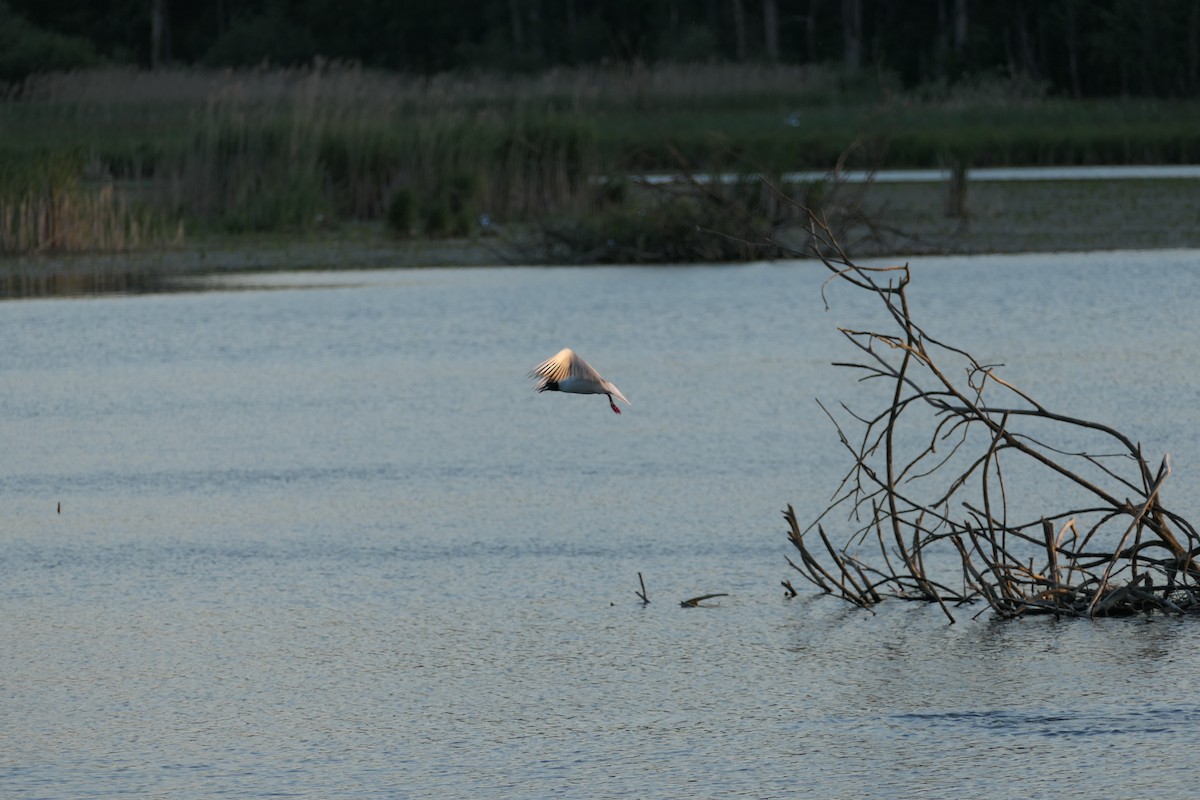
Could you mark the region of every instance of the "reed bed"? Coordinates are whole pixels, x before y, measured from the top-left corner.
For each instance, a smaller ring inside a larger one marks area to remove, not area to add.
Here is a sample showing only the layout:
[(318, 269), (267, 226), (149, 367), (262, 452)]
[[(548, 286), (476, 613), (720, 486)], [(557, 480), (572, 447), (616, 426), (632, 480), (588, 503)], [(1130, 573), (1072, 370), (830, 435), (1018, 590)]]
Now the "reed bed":
[(396, 225), (396, 234), (464, 235), (473, 231), (482, 213), (507, 220), (570, 207), (597, 163), (590, 149), (592, 131), (584, 124), (549, 116), (515, 116), (502, 120), (489, 113), (459, 111), (420, 116), (381, 116), (381, 110), (355, 103), (319, 103), (313, 95), (283, 108), (262, 107), (242, 95), (222, 95), (212, 99), (196, 123), (190, 144), (177, 156), (165, 158), (157, 171), (166, 189), (166, 205), (230, 231), (320, 228), (340, 220), (375, 220), (385, 218), (393, 204), (409, 197), (415, 212), (410, 224)]
[(86, 180), (93, 166), (82, 148), (52, 149), (46, 148), (27, 156), (7, 154), (0, 159), (0, 255), (44, 253), (125, 252), (145, 247), (175, 244), (182, 240), (182, 227), (178, 221), (168, 222), (147, 204), (130, 199), (109, 180)]
[(135, 208), (121, 198), (111, 184), (95, 190), (55, 190), (13, 198), (0, 197), (0, 254), (50, 253), (127, 252), (153, 246), (158, 247), (182, 244), (183, 224), (166, 225), (148, 208)]
[[(871, 167), (1008, 164), (1174, 162), (1200, 160), (1200, 104), (1071, 104), (1046, 99), (1027, 86), (988, 85), (971, 93), (896, 96), (885, 80), (864, 80), (830, 67), (700, 64), (561, 69), (537, 75), (451, 74), (424, 77), (380, 72), (350, 64), (318, 62), (307, 68), (238, 70), (175, 69), (150, 72), (116, 67), (33, 77), (4, 93), (0, 158), (39, 160), (48, 152), (83, 150), (87, 156), (74, 177), (122, 186), (136, 181), (160, 217), (196, 233), (310, 231), (357, 221), (382, 221), (395, 237), (467, 237), (503, 227), (539, 226), (547, 219), (584, 221), (610, 201), (594, 179), (665, 169), (691, 173), (721, 170), (751, 175), (831, 168), (855, 142), (874, 141)], [(151, 241), (133, 236), (133, 219), (124, 226), (127, 241)]]

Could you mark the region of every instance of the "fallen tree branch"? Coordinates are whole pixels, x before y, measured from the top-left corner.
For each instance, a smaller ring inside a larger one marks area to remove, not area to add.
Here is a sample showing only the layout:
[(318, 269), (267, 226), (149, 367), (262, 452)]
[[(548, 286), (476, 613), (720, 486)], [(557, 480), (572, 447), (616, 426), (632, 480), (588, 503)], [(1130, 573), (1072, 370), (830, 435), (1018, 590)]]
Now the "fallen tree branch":
[[(981, 600), (1001, 618), (1044, 613), (1081, 617), (1200, 611), (1200, 537), (1192, 524), (1162, 504), (1161, 489), (1171, 472), (1169, 456), (1153, 471), (1137, 441), (1111, 426), (1049, 408), (965, 351), (935, 338), (913, 319), (908, 298), (912, 275), (908, 266), (866, 267), (855, 265), (838, 243), (832, 227), (810, 214), (812, 252), (832, 274), (821, 289), (824, 301), (830, 285), (840, 284), (875, 295), (884, 309), (884, 329), (840, 329), (863, 358), (834, 364), (861, 374), (861, 382), (887, 382), (878, 410), (869, 414), (840, 403), (843, 419), (821, 403), (852, 463), (826, 506), (807, 527), (802, 527), (791, 504), (784, 513), (789, 539), (801, 557), (788, 563), (818, 589), (868, 609), (888, 597), (937, 603), (952, 623), (951, 606)], [(851, 525), (839, 547), (827, 531), (838, 509)], [(1013, 519), (1039, 503), (1049, 505), (1024, 520)], [(821, 544), (814, 552), (806, 542), (814, 532)], [(1052, 484), (1054, 492), (1027, 496)], [(960, 592), (946, 588), (961, 582)]]

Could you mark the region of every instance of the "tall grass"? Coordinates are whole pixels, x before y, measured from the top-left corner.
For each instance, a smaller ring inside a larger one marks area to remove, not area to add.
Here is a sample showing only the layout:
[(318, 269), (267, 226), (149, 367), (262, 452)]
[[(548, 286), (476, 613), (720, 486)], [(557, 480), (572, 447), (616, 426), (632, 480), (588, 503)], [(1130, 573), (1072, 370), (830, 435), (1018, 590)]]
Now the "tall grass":
[[(46, 148), (85, 154), (76, 171), (116, 187), (105, 200), (95, 189), (73, 189), (69, 204), (52, 192), (23, 194), (3, 188), (6, 229), (39, 230), (37, 220), (64, 214), (125, 215), (111, 247), (138, 246), (163, 219), (200, 231), (302, 231), (354, 220), (385, 220), (397, 235), (445, 236), (472, 233), (484, 213), (497, 222), (538, 223), (548, 216), (588, 215), (597, 209), (593, 176), (684, 167), (694, 171), (778, 172), (830, 167), (851, 144), (865, 139), (888, 144), (873, 166), (936, 167), (950, 159), (970, 164), (1173, 163), (1200, 161), (1200, 104), (1069, 103), (1048, 98), (1035, 86), (992, 83), (954, 90), (941, 86), (899, 97), (885, 81), (849, 76), (835, 68), (702, 65), (559, 70), (531, 76), (470, 75), (404, 76), (321, 62), (306, 69), (225, 71), (100, 69), (32, 78), (3, 94), (0, 159), (38, 161)], [(120, 188), (133, 180), (146, 187), (159, 223), (139, 218)], [(17, 247), (54, 247), (69, 239), (60, 231), (88, 226), (55, 224)], [(91, 207), (77, 199), (80, 190), (95, 195)]]
[(46, 192), (11, 198), (0, 196), (0, 254), (43, 253), (126, 252), (147, 247), (181, 244), (183, 236), (182, 224), (166, 225), (147, 208), (134, 208), (117, 194), (110, 183), (93, 191), (52, 189)]
[(8, 159), (0, 164), (0, 254), (44, 253), (119, 252), (176, 243), (182, 239), (182, 228), (178, 223), (170, 225), (144, 204), (133, 202), (122, 196), (111, 181), (89, 186), (83, 179), (87, 167), (80, 149), (47, 151), (31, 159)]
[(418, 107), (402, 83), (394, 94), (383, 91), (378, 76), (353, 70), (252, 74), (247, 82), (232, 78), (206, 97), (202, 111), (193, 114), (189, 141), (161, 157), (156, 172), (163, 179), (168, 207), (226, 230), (243, 231), (313, 228), (338, 219), (380, 219), (402, 195), (415, 198), (419, 231), (431, 235), (467, 233), (479, 212), (513, 219), (569, 205), (599, 165), (593, 128), (575, 116), (518, 109), (502, 113), (489, 106), (471, 108), (465, 103)]

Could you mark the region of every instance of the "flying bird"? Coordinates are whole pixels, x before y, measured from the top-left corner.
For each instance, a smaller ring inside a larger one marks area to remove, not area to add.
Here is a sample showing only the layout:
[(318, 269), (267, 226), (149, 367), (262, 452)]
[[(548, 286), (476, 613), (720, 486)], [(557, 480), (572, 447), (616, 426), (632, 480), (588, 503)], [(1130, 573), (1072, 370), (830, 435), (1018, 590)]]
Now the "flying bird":
[(621, 413), (614, 401), (614, 397), (627, 404), (631, 403), (614, 384), (604, 379), (586, 362), (569, 348), (565, 348), (554, 356), (541, 364), (529, 373), (529, 377), (538, 381), (535, 387), (537, 392), (552, 391), (580, 394), (604, 394), (608, 396), (611, 408), (617, 415)]

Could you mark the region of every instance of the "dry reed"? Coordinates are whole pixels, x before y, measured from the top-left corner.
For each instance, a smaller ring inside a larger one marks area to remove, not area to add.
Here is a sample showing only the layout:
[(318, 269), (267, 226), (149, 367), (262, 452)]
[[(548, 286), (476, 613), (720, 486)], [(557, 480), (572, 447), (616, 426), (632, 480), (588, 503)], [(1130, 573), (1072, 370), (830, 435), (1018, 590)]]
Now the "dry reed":
[(108, 184), (96, 190), (54, 188), (40, 192), (29, 192), (13, 197), (0, 196), (0, 254), (49, 253), (126, 252), (151, 246), (175, 245), (182, 242), (183, 225), (165, 226), (151, 210), (134, 208)]

